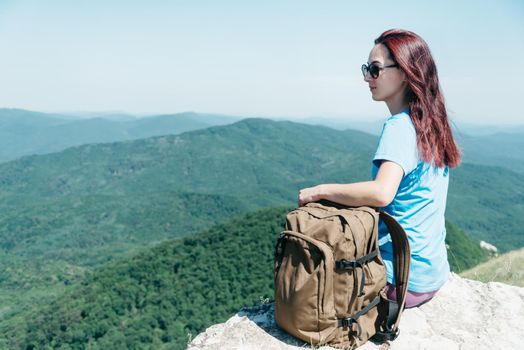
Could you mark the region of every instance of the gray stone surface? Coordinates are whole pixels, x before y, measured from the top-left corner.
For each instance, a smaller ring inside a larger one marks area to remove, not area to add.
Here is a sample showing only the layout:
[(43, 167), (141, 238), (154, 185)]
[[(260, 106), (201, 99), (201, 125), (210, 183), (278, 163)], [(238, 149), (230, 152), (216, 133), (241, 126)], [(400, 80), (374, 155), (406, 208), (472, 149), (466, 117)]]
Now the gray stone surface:
[[(452, 273), (450, 278), (433, 299), (420, 307), (405, 310), (400, 326), (401, 334), (397, 339), (389, 344), (380, 345), (369, 342), (359, 348), (363, 350), (378, 349), (459, 349), (463, 350), (494, 349), (524, 349), (524, 289), (496, 282), (484, 283), (466, 279)], [(233, 350), (254, 349), (272, 350), (277, 349), (319, 349), (323, 350), (334, 349), (328, 346), (316, 347), (291, 336), (277, 326), (274, 320), (274, 304), (270, 303), (251, 308), (244, 308), (227, 321), (210, 327), (193, 339), (188, 346), (189, 350), (200, 350), (229, 349)]]

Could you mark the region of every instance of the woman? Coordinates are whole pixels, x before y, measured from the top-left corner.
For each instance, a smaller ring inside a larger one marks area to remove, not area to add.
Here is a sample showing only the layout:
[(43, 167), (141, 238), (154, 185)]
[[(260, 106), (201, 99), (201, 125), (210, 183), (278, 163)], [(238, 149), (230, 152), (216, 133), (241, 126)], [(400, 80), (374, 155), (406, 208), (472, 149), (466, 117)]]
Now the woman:
[[(445, 244), (446, 229), (444, 216), (449, 178), (449, 169), (458, 166), (461, 160), (460, 152), (453, 138), (449, 124), (443, 96), (440, 90), (436, 67), (426, 42), (413, 32), (393, 28), (385, 32), (377, 38), (368, 58), (368, 63), (361, 66), (365, 81), (369, 86), (373, 100), (385, 102), (391, 114), (384, 123), (377, 150), (372, 161), (372, 181), (368, 181), (349, 184), (325, 184), (299, 190), (299, 207), (309, 202), (324, 199), (350, 206), (368, 206), (381, 207), (397, 219), (407, 233), (411, 251), (411, 265), (406, 302), (406, 308), (418, 306), (430, 300), (446, 281), (450, 272)], [(390, 299), (395, 300), (396, 295), (394, 286), (392, 244), (386, 226), (381, 222), (379, 226), (379, 242), (381, 255), (386, 267), (387, 277), (387, 294)]]

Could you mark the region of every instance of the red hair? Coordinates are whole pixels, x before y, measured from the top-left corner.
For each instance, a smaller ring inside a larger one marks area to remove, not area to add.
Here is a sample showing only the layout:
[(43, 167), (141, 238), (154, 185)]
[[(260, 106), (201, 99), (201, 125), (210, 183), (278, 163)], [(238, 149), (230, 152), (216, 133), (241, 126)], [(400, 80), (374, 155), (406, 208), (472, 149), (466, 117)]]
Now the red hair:
[(452, 134), (448, 119), (443, 96), (440, 89), (436, 66), (428, 46), (424, 40), (413, 32), (399, 29), (392, 29), (384, 32), (375, 40), (375, 44), (382, 44), (388, 49), (392, 60), (399, 64), (400, 69), (406, 74), (408, 86), (406, 91), (410, 117), (415, 127), (417, 136), (417, 146), (422, 160), (429, 163), (433, 162), (439, 168), (447, 165), (452, 169), (461, 163), (461, 154)]

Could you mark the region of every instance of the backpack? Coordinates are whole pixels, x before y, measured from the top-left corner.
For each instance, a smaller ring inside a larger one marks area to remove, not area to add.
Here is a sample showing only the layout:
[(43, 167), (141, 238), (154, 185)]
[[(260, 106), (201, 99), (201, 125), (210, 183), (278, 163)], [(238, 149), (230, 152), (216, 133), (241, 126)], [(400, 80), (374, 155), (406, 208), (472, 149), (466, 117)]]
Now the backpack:
[[(397, 221), (389, 214), (369, 206), (349, 207), (325, 200), (308, 203), (287, 213), (284, 229), (276, 242), (274, 260), (274, 284), (275, 320), (278, 326), (294, 336), (313, 345), (327, 345), (340, 348), (351, 349), (363, 345), (369, 338), (377, 343), (395, 339), (399, 333), (398, 325), (404, 308), (410, 265), (410, 251), (406, 233)], [(386, 293), (386, 273), (384, 264), (381, 258), (378, 243), (378, 227), (379, 219), (383, 220), (391, 235), (394, 252), (394, 268), (397, 302), (388, 300)]]

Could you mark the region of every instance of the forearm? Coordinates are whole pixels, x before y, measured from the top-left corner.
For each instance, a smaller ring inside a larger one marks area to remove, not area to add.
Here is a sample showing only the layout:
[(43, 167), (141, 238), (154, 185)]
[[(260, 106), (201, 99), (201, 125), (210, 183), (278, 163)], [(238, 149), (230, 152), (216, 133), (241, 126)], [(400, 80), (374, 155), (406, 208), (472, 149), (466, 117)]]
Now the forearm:
[(319, 199), (325, 199), (348, 206), (369, 206), (380, 207), (385, 206), (378, 183), (374, 181), (364, 181), (366, 182), (361, 182), (346, 184), (322, 184), (320, 188)]

